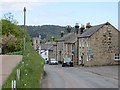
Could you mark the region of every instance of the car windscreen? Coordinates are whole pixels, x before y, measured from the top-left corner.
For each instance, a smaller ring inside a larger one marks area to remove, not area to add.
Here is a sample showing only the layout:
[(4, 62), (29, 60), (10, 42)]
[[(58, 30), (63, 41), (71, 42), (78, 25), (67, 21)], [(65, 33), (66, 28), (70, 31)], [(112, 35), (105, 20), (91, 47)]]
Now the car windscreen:
[(55, 59), (51, 59), (51, 61), (57, 61)]
[(70, 62), (72, 60), (69, 58), (64, 58), (65, 63), (66, 62)]

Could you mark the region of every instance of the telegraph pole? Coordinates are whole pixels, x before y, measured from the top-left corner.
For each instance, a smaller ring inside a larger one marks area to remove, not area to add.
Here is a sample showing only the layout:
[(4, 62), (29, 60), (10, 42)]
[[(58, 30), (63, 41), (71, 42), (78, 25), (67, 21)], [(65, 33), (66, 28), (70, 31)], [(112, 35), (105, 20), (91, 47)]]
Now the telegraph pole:
[(26, 24), (25, 26), (26, 22), (26, 7), (24, 7), (24, 52), (26, 48)]

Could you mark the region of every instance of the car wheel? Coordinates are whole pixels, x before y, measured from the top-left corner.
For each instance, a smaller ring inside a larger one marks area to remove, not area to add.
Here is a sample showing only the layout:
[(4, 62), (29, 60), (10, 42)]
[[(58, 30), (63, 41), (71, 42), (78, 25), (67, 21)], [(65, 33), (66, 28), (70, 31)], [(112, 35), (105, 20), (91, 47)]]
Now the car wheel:
[(61, 66), (64, 67), (64, 65)]

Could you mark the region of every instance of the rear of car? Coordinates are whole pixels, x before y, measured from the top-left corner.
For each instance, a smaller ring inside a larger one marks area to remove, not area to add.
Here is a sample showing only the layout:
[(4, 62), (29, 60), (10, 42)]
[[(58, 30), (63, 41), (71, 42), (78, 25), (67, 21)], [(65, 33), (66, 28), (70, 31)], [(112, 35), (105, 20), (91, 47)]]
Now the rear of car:
[(65, 57), (63, 60), (62, 67), (68, 66), (73, 67), (73, 62), (71, 58)]
[(53, 58), (51, 60), (50, 58), (49, 65), (58, 65), (58, 61)]

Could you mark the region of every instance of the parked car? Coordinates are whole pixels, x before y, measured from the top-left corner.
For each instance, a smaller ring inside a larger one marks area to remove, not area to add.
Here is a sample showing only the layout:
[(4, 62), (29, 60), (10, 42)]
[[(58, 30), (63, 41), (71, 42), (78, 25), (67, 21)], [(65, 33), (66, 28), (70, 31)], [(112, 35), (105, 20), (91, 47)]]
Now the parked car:
[(63, 57), (62, 67), (67, 66), (73, 67), (73, 62), (71, 58), (67, 57), (65, 57), (64, 59)]
[(49, 65), (58, 65), (58, 61), (53, 58), (51, 58), (49, 62)]

